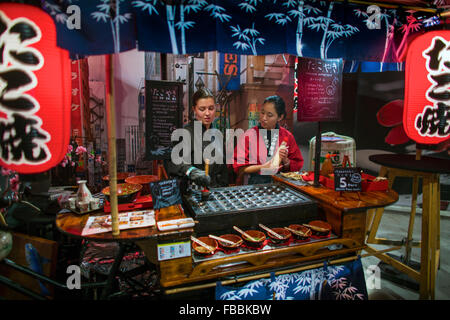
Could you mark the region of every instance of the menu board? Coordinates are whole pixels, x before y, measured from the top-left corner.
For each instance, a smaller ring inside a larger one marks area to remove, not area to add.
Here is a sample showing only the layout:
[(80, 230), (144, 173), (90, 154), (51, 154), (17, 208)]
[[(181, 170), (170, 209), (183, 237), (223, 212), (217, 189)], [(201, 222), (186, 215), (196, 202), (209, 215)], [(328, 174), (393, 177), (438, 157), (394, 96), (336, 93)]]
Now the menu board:
[(182, 119), (183, 109), (182, 100), (183, 96), (182, 83), (178, 82), (161, 81), (147, 80), (145, 89), (146, 93), (146, 131), (145, 135), (146, 143), (146, 160), (153, 160), (170, 159), (171, 152), (172, 148), (171, 135), (174, 130), (182, 127)]
[(350, 167), (345, 168), (335, 168), (334, 171), (335, 191), (362, 191), (361, 180), (362, 182), (361, 172), (360, 168)]
[(341, 121), (341, 103), (343, 59), (325, 59), (299, 58), (296, 71), (298, 84), (297, 93), (297, 121)]
[(153, 203), (153, 209), (159, 209), (177, 204), (181, 204), (182, 203), (179, 185), (179, 181), (176, 179), (172, 179), (170, 180), (166, 180), (154, 182), (150, 182), (150, 187)]

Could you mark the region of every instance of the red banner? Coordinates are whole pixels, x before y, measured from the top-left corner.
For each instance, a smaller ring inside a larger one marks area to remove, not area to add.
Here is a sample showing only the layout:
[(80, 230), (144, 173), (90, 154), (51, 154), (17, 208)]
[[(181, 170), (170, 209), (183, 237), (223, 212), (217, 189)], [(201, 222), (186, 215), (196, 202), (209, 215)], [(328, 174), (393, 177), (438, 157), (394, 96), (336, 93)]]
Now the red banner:
[[(79, 146), (83, 145), (83, 139), (82, 108), (82, 97), (81, 80), (80, 61), (76, 60), (71, 63), (72, 72), (71, 73), (72, 84), (71, 97), (72, 101), (71, 106), (71, 136)], [(78, 163), (77, 170), (83, 169), (84, 165), (83, 161), (80, 162), (82, 163)]]
[(296, 68), (297, 86), (297, 121), (340, 121), (342, 117), (342, 83), (343, 63), (343, 59), (322, 59), (304, 58), (302, 57), (298, 59)]
[(14, 170), (20, 173), (36, 173), (45, 171), (57, 165), (63, 158), (66, 152), (70, 134), (70, 62), (68, 52), (57, 47), (57, 38), (55, 25), (53, 19), (45, 12), (36, 6), (12, 3), (1, 3), (0, 8), (0, 75), (2, 86), (0, 97), (0, 166)]
[(405, 90), (405, 105), (403, 115), (403, 126), (409, 138), (420, 144), (437, 144), (450, 138), (450, 46), (450, 31), (436, 31), (428, 32), (414, 39), (411, 43), (408, 49), (406, 61)]

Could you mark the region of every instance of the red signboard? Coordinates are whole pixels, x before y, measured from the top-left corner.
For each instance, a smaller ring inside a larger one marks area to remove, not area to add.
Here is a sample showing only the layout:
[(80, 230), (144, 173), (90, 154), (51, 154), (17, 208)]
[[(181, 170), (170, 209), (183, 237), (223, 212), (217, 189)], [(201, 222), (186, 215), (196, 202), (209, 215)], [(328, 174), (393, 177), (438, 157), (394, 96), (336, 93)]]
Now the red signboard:
[(343, 59), (317, 59), (300, 57), (296, 66), (297, 88), (297, 121), (340, 121), (342, 116), (341, 113), (341, 100), (343, 63)]
[(52, 18), (40, 8), (29, 5), (9, 3), (2, 3), (0, 7), (0, 81), (1, 85), (0, 96), (0, 166), (11, 169), (20, 173), (36, 173), (45, 171), (57, 165), (63, 158), (69, 141), (70, 119), (70, 62), (68, 52), (56, 46), (56, 29)]
[(298, 110), (298, 84), (297, 71), (298, 61), (298, 57), (295, 57), (294, 72), (294, 93), (293, 97), (294, 97), (293, 111), (295, 114)]
[(409, 46), (406, 59), (405, 92), (405, 104), (403, 116), (403, 124), (405, 131), (409, 138), (420, 144), (438, 144), (450, 138), (450, 31), (441, 30), (428, 32), (414, 39)]
[(219, 55), (219, 61), (220, 75), (223, 76), (221, 81), (219, 83), (219, 90), (221, 90), (223, 85), (226, 85), (226, 90), (239, 90), (240, 86), (240, 56), (236, 54), (230, 54), (227, 53)]
[[(71, 77), (72, 81), (71, 98), (71, 137), (74, 139), (78, 146), (83, 146), (83, 117), (82, 112), (83, 108), (82, 97), (83, 90), (81, 84), (81, 76), (80, 60), (74, 60), (71, 64)], [(77, 171), (84, 171), (84, 162), (81, 156), (77, 166)]]

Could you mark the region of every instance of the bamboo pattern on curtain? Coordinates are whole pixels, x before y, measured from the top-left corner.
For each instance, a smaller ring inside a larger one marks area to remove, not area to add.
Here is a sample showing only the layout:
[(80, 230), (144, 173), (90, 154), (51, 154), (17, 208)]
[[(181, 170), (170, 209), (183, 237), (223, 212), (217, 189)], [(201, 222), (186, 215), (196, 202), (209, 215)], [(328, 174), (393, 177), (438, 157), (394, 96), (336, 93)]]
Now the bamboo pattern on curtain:
[[(160, 0), (45, 0), (42, 6), (54, 19), (58, 28), (58, 44), (74, 54), (101, 54), (126, 51), (137, 47), (140, 51), (148, 51), (179, 54), (185, 54), (212, 51), (245, 55), (261, 55), (287, 53), (298, 56), (317, 58), (342, 58), (348, 61), (380, 61), (380, 72), (384, 63), (398, 62), (399, 58), (407, 46), (407, 39), (415, 33), (424, 31), (433, 24), (439, 23), (439, 19), (431, 14), (381, 8), (378, 28), (373, 29), (374, 23), (366, 6), (348, 3), (311, 0), (181, 0), (178, 5), (166, 5)], [(69, 29), (66, 22), (68, 18), (67, 7), (71, 5), (78, 5), (81, 9), (81, 30)]]

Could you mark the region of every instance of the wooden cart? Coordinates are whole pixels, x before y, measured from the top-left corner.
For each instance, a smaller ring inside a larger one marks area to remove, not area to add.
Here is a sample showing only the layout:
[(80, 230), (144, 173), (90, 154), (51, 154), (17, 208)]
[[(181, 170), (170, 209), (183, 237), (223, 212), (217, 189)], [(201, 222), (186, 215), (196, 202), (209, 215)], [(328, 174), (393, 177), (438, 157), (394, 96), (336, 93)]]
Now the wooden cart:
[[(285, 178), (274, 176), (274, 180), (284, 183), (306, 194), (318, 202), (318, 216), (332, 225), (332, 233), (337, 236), (319, 241), (261, 251), (257, 251), (199, 262), (192, 256), (162, 261), (158, 261), (156, 249), (159, 244), (164, 243), (190, 241), (190, 237), (193, 233), (194, 229), (184, 229), (171, 234), (171, 238), (158, 238), (136, 242), (144, 251), (148, 259), (159, 266), (160, 274), (160, 284), (164, 292), (168, 294), (211, 287), (216, 286), (216, 281), (226, 279), (221, 284), (228, 284), (260, 278), (268, 276), (271, 271), (278, 270), (276, 274), (296, 272), (321, 266), (324, 260), (328, 260), (329, 264), (340, 263), (354, 259), (365, 248), (366, 224), (366, 212), (370, 209), (386, 206), (398, 201), (398, 194), (391, 190), (385, 191), (341, 193), (323, 187), (299, 186)], [(182, 208), (173, 207), (171, 218), (177, 217), (182, 218), (185, 214)], [(157, 218), (161, 220), (167, 219), (167, 213)]]

